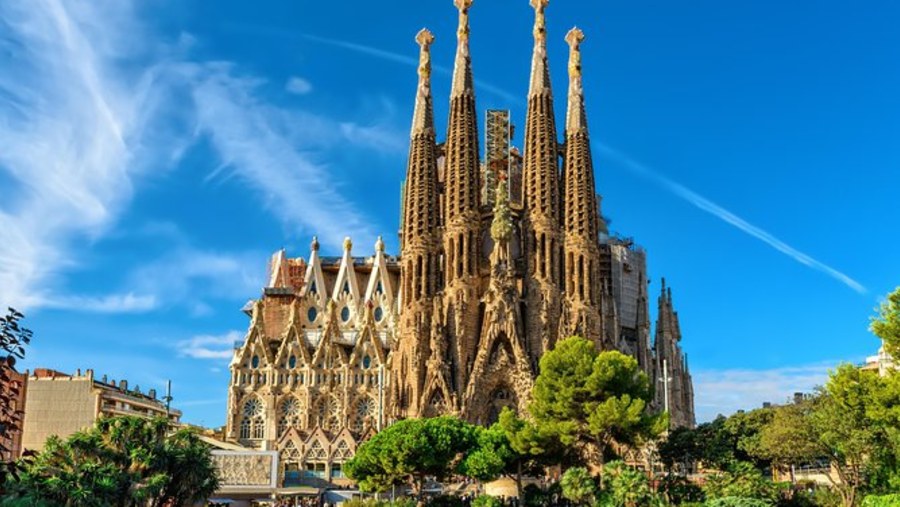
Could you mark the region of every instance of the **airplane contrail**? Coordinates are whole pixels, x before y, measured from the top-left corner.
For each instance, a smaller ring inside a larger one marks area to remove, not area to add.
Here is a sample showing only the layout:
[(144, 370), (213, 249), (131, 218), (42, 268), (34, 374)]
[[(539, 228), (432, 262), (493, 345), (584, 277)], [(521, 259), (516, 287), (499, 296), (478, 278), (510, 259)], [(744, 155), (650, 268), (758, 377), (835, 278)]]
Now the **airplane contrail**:
[(798, 250), (766, 231), (750, 223), (728, 210), (690, 189), (664, 176), (656, 171), (615, 149), (600, 143), (597, 148), (609, 157), (633, 172), (651, 181), (700, 209), (714, 216), (764, 243), (804, 265), (818, 271), (822, 272), (844, 284), (860, 294), (866, 294), (867, 290), (863, 285), (844, 273)]
[[(410, 56), (385, 50), (375, 47), (344, 40), (328, 38), (307, 34), (298, 34), (303, 38), (319, 43), (333, 46), (363, 54), (388, 61), (414, 67), (418, 67), (418, 59)], [(489, 83), (476, 79), (474, 84), (480, 89), (492, 94), (509, 102), (515, 102), (520, 100), (520, 97), (499, 87)], [(452, 75), (452, 69), (438, 65), (432, 65), (432, 69), (436, 72), (446, 75)]]

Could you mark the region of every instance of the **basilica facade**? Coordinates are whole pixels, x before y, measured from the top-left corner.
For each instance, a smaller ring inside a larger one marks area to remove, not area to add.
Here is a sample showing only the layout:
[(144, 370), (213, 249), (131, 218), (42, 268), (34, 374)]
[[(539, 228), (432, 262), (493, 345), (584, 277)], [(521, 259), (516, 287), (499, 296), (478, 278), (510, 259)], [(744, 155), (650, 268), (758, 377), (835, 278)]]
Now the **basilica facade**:
[(630, 239), (609, 233), (597, 191), (582, 85), (581, 46), (585, 35), (575, 28), (564, 37), (569, 48), (567, 109), (561, 137), (558, 132), (547, 55), (546, 0), (530, 0), (535, 13), (533, 53), (522, 150), (511, 145), (513, 131), (507, 111), (488, 111), (485, 116), (485, 146), (482, 154), (469, 46), (469, 10), (473, 0), (455, 0), (459, 19), (446, 139), (437, 140), (431, 88), (431, 33), (425, 29), (418, 33), (419, 65), (406, 178), (402, 191), (399, 256), (388, 255), (380, 237), (371, 255), (354, 257), (351, 239), (345, 239), (341, 257), (323, 257), (314, 238), (308, 258), (288, 258), (283, 250), (273, 255), (262, 296), (244, 309), (252, 317), (246, 338), (235, 351), (231, 364), (226, 439), (245, 446), (279, 451), (286, 483), (293, 475), (341, 481), (341, 466), (360, 442), (397, 419), (452, 414), (480, 424), (490, 424), (505, 406), (524, 414), (541, 356), (565, 336), (580, 335), (594, 342), (599, 350), (618, 350), (634, 356), (657, 388), (652, 410), (669, 410), (673, 426), (693, 426), (693, 389), (671, 291), (662, 281), (653, 343), (646, 252)]

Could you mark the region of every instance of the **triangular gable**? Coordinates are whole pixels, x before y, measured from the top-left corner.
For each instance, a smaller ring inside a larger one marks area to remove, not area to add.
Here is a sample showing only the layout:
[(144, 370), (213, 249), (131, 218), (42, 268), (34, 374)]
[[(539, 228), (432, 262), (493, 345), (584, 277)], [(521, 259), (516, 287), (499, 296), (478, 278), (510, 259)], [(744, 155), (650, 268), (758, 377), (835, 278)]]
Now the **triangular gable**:
[(373, 366), (385, 364), (387, 360), (387, 354), (382, 344), (376, 328), (376, 324), (374, 320), (373, 307), (372, 303), (367, 303), (362, 327), (359, 332), (355, 346), (349, 360), (350, 364), (358, 364), (366, 354), (370, 352), (375, 356), (376, 362)]
[(338, 435), (331, 446), (331, 460), (341, 462), (346, 461), (353, 457), (355, 450), (355, 443), (353, 437), (347, 429), (343, 429)]
[(292, 367), (287, 363), (292, 355), (296, 358), (296, 368), (310, 364), (312, 359), (310, 351), (306, 344), (305, 330), (299, 320), (307, 317), (301, 314), (300, 305), (299, 301), (294, 301), (291, 306), (289, 316), (288, 324), (283, 335), (281, 344), (275, 358), (275, 362), (288, 368)]
[(270, 260), (269, 267), (269, 277), (267, 287), (283, 287), (287, 286), (287, 263), (285, 250), (282, 247), (282, 249), (273, 254)]
[(319, 343), (313, 356), (312, 361), (313, 366), (316, 367), (323, 364), (327, 367), (331, 358), (331, 366), (336, 366), (333, 361), (337, 359), (340, 365), (346, 363), (347, 358), (342, 348), (333, 341), (334, 337), (340, 334), (341, 330), (337, 320), (337, 307), (333, 301), (329, 301), (326, 310), (326, 323)]
[(365, 297), (365, 301), (374, 301), (378, 295), (383, 295), (383, 298), (377, 298), (379, 303), (385, 305), (385, 312), (387, 313), (393, 305), (394, 295), (392, 281), (387, 269), (387, 263), (384, 252), (384, 243), (380, 235), (376, 244), (376, 250), (372, 270), (368, 282)]
[(327, 297), (327, 289), (324, 276), (322, 271), (321, 262), (319, 255), (319, 242), (315, 236), (311, 245), (311, 252), (309, 262), (304, 279), (304, 286), (301, 292), (301, 296), (309, 295), (314, 296), (319, 306), (324, 308)]
[(344, 239), (344, 249), (338, 274), (333, 288), (332, 299), (335, 301), (341, 301), (346, 300), (346, 296), (349, 294), (353, 301), (358, 303), (360, 300), (360, 295), (353, 257), (351, 255), (352, 243), (349, 237)]
[(274, 362), (274, 357), (271, 350), (266, 345), (266, 339), (264, 331), (263, 333), (262, 301), (258, 300), (254, 306), (250, 328), (243, 344), (233, 358), (232, 364), (239, 365), (243, 363), (249, 362), (254, 355), (260, 357), (259, 369)]

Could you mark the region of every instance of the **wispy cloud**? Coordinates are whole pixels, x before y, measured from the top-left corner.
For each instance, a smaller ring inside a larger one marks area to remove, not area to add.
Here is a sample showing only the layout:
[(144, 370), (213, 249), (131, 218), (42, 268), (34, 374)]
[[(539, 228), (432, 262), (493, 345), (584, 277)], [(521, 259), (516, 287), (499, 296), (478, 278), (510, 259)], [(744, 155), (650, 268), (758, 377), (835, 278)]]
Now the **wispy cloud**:
[[(189, 145), (208, 138), (221, 164), (210, 178), (231, 177), (248, 187), (293, 233), (321, 235), (327, 241), (337, 245), (347, 233), (367, 242), (375, 240), (370, 222), (340, 193), (341, 175), (322, 161), (328, 156), (320, 150), (349, 148), (396, 154), (403, 137), (381, 124), (360, 124), (352, 120), (277, 106), (264, 95), (259, 77), (241, 74), (233, 63), (199, 61), (188, 56), (192, 39), (188, 34), (170, 44), (162, 41), (142, 23), (137, 2), (123, 0), (11, 0), (0, 3), (0, 131), (0, 179), (5, 189), (0, 207), (0, 306), (68, 308), (102, 312), (141, 311), (165, 305), (159, 293), (132, 293), (91, 296), (66, 294), (63, 274), (83, 262), (77, 247), (95, 243), (111, 231), (151, 166), (156, 172), (174, 167)], [(309, 93), (311, 85), (297, 77), (287, 83), (288, 92)], [(223, 267), (220, 259), (206, 257), (214, 266)]]
[[(372, 46), (344, 40), (322, 37), (310, 34), (300, 34), (300, 36), (308, 40), (344, 49), (377, 58), (383, 60), (412, 67), (418, 67), (418, 59), (419, 58), (386, 50)], [(518, 103), (522, 98), (500, 87), (476, 78), (475, 83), (476, 91), (481, 90), (489, 93), (510, 103)], [(448, 76), (452, 74), (452, 68), (439, 65), (432, 65), (432, 71)]]
[(211, 312), (210, 301), (231, 301), (245, 299), (257, 293), (264, 282), (266, 254), (254, 251), (238, 252), (220, 252), (197, 248), (186, 244), (173, 244), (172, 249), (160, 257), (148, 261), (134, 269), (126, 276), (125, 284), (150, 297), (159, 306), (185, 306), (195, 315), (205, 315)]
[(238, 331), (230, 331), (220, 335), (198, 335), (176, 343), (176, 347), (180, 356), (198, 359), (215, 359), (219, 360), (232, 358), (235, 342), (243, 339), (243, 334)]
[(597, 147), (611, 159), (633, 172), (651, 181), (698, 208), (714, 216), (775, 249), (802, 264), (813, 269), (824, 273), (861, 294), (867, 293), (866, 287), (844, 273), (798, 250), (766, 231), (756, 226), (703, 196), (684, 186), (671, 180), (651, 168), (608, 146), (601, 144)]
[(216, 64), (191, 68), (190, 76), (199, 132), (210, 139), (221, 162), (221, 169), (239, 178), (257, 192), (272, 213), (298, 232), (317, 232), (326, 242), (337, 244), (347, 234), (373, 241), (375, 233), (370, 230), (371, 224), (338, 190), (339, 180), (335, 178), (335, 170), (324, 163), (317, 161), (306, 142), (325, 143), (331, 137), (344, 137), (339, 123), (304, 112), (295, 112), (276, 108), (260, 99), (256, 92), (258, 82), (255, 78), (235, 75), (233, 66)]
[(76, 296), (50, 297), (43, 302), (43, 306), (47, 308), (97, 313), (142, 313), (156, 309), (158, 302), (156, 296), (151, 294), (140, 295), (130, 292), (125, 294), (114, 294), (97, 297)]
[(759, 370), (747, 369), (698, 370), (693, 373), (695, 396), (695, 407), (698, 421), (708, 421), (720, 414), (729, 415), (739, 410), (748, 410), (761, 407), (764, 402), (783, 403), (789, 400), (795, 392), (809, 393), (827, 381), (829, 369), (834, 369), (840, 361)]
[(298, 95), (304, 95), (312, 92), (313, 88), (312, 84), (306, 79), (297, 76), (293, 76), (286, 82), (285, 89), (290, 93)]
[[(154, 89), (159, 77), (157, 68), (150, 66), (137, 71), (118, 72), (109, 64), (115, 59), (125, 66), (131, 62), (126, 52), (135, 45), (116, 38), (118, 29), (128, 34), (128, 41), (140, 38), (141, 32), (127, 3), (109, 1), (89, 2), (62, 2), (57, 0), (5, 1), (0, 6), (0, 90), (0, 177), (6, 176), (4, 198), (0, 208), (0, 305), (39, 306), (51, 298), (45, 285), (57, 272), (75, 264), (69, 248), (75, 238), (92, 239), (102, 234), (132, 197), (134, 177), (160, 158), (172, 158), (179, 143), (163, 144), (151, 154), (145, 153), (142, 142), (169, 132), (154, 121), (163, 105)], [(103, 12), (104, 23), (97, 23), (96, 12)]]

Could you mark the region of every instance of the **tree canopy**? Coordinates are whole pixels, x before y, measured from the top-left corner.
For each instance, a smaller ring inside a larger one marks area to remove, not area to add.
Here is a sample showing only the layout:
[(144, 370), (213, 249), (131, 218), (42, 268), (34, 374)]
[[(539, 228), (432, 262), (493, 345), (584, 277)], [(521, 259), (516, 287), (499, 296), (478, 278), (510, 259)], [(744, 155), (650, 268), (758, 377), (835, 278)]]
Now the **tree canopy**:
[(171, 433), (167, 421), (163, 419), (150, 420), (127, 416), (100, 419), (93, 428), (72, 435), (64, 440), (57, 437), (49, 438), (43, 450), (25, 464), (21, 476), (10, 482), (7, 496), (0, 505), (13, 505), (148, 506), (181, 505), (207, 499), (219, 485), (209, 448), (191, 430), (181, 429)]
[(900, 358), (900, 286), (888, 295), (885, 300), (877, 310), (877, 315), (872, 319), (871, 326), (871, 331), (883, 340), (886, 351), (896, 358)]
[[(461, 469), (466, 456), (478, 445), (478, 431), (475, 426), (450, 416), (433, 418), (402, 420), (381, 431), (360, 446), (352, 459), (346, 463), (345, 470), (348, 476), (357, 482), (361, 490), (371, 492), (383, 492), (395, 485), (407, 483), (417, 496), (421, 495), (425, 477), (432, 476), (442, 479)], [(489, 456), (476, 466), (478, 473), (485, 473), (496, 464)]]
[(597, 352), (593, 343), (581, 337), (571, 337), (561, 341), (541, 358), (539, 375), (536, 380), (529, 410), (537, 425), (546, 431), (556, 435), (564, 445), (574, 446), (585, 459), (603, 462), (613, 443), (625, 445), (638, 445), (659, 434), (666, 428), (666, 415), (652, 415), (645, 409), (651, 398), (650, 382), (638, 365), (636, 359), (616, 351)]

